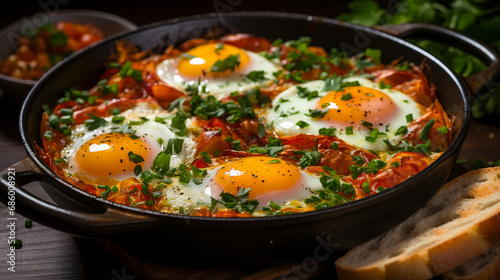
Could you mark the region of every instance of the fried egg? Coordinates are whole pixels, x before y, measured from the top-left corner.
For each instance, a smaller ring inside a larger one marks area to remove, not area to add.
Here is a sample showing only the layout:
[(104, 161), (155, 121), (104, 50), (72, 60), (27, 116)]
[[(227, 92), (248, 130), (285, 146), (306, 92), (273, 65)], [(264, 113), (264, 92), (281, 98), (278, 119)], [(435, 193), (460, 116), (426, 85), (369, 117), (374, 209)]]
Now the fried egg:
[[(396, 144), (402, 141), (404, 133), (396, 133), (400, 127), (407, 126), (409, 120), (419, 118), (422, 114), (418, 104), (413, 99), (399, 91), (391, 89), (380, 89), (379, 84), (362, 77), (352, 77), (343, 79), (344, 82), (358, 82), (359, 86), (346, 87), (343, 91), (324, 91), (325, 81), (314, 81), (298, 85), (290, 88), (275, 97), (272, 104), (274, 109), (268, 112), (266, 117), (268, 125), (280, 136), (300, 134), (301, 133), (318, 135), (321, 128), (336, 128), (335, 135), (349, 144), (362, 148), (377, 151), (384, 151), (388, 149), (383, 140), (388, 139), (391, 143)], [(318, 92), (318, 97), (308, 99), (299, 97), (299, 87)], [(316, 110), (327, 110), (326, 115), (315, 118), (311, 117), (311, 111)]]
[[(218, 99), (221, 99), (236, 91), (241, 92), (269, 82), (274, 78), (272, 73), (278, 71), (280, 67), (256, 53), (238, 48), (231, 45), (220, 43), (210, 43), (195, 47), (180, 56), (164, 60), (157, 65), (156, 72), (161, 79), (170, 86), (182, 92), (186, 92), (185, 87), (190, 86), (197, 85), (199, 80), (202, 93), (208, 93), (214, 96)], [(264, 71), (264, 80), (258, 79), (252, 80), (246, 76), (253, 71)], [(224, 63), (225, 60), (229, 68), (223, 71), (214, 71), (225, 69), (224, 64), (219, 67), (213, 67)]]
[[(65, 159), (68, 164), (65, 172), (73, 177), (80, 179), (89, 184), (98, 185), (115, 185), (125, 179), (136, 176), (134, 170), (138, 164), (142, 170), (149, 170), (156, 156), (169, 141), (174, 138), (182, 139), (183, 143), (181, 151), (172, 155), (170, 165), (174, 167), (192, 160), (194, 156), (196, 144), (188, 137), (178, 137), (170, 127), (172, 115), (149, 103), (137, 103), (137, 106), (115, 116), (124, 119), (119, 123), (113, 123), (113, 116), (103, 118), (108, 123), (92, 131), (84, 124), (76, 125), (72, 130), (69, 142), (61, 152), (61, 158)], [(144, 161), (136, 160), (134, 157), (130, 158), (129, 153), (140, 156)]]
[(302, 170), (296, 166), (284, 160), (267, 157), (257, 156), (238, 159), (222, 165), (207, 169), (207, 174), (198, 185), (191, 181), (187, 183), (179, 183), (177, 178), (172, 178), (172, 185), (164, 189), (160, 207), (169, 207), (173, 209), (183, 208), (187, 209), (197, 205), (207, 205), (211, 203), (211, 197), (219, 199), (222, 192), (237, 195), (241, 188), (250, 189), (248, 200), (258, 199), (259, 203), (258, 209), (266, 208), (270, 201), (282, 205), (292, 201), (301, 201), (313, 195), (316, 190), (323, 189), (318, 176), (312, 175)]

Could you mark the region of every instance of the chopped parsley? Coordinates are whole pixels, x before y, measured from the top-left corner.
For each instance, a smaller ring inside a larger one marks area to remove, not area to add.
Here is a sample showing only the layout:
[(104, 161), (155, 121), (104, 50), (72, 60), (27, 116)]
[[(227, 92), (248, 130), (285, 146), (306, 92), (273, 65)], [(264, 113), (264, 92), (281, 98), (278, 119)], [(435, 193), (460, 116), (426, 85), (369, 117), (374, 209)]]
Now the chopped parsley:
[(391, 85), (390, 84), (386, 84), (382, 81), (380, 81), (379, 84), (379, 89), (390, 89), (391, 87)]
[(53, 46), (60, 47), (67, 45), (68, 39), (67, 35), (62, 31), (55, 31), (51, 33), (50, 32), (49, 38), (49, 42), (48, 40), (49, 45)]
[(218, 204), (222, 204), (225, 208), (232, 209), (239, 212), (246, 212), (253, 213), (258, 205), (260, 203), (256, 199), (252, 200), (248, 200), (249, 193), (251, 189), (250, 188), (244, 189), (246, 188), (240, 188), (236, 196), (232, 194), (222, 191), (220, 195), (220, 201), (212, 197), (211, 202), (210, 208), (213, 212), (217, 205)]
[(53, 135), (54, 134), (50, 131), (45, 131), (43, 135), (48, 141), (52, 141)]
[(406, 61), (402, 63), (397, 65), (397, 69), (400, 71), (403, 71), (409, 69), (409, 66), (408, 61), (407, 63)]
[(359, 156), (352, 156), (353, 159), (357, 165), (361, 165), (365, 163), (365, 159), (364, 161), (363, 157)]
[(366, 193), (370, 193), (371, 191), (370, 186), (368, 181), (364, 181), (366, 182), (363, 182), (362, 187), (363, 191)]
[[(374, 174), (378, 173), (378, 171), (386, 166), (386, 162), (382, 160), (378, 159), (373, 159), (365, 166), (353, 165), (349, 166), (349, 170), (351, 171), (351, 177), (355, 180), (362, 172)], [(363, 159), (363, 163), (364, 165), (364, 161)]]
[(307, 152), (301, 151), (295, 151), (296, 154), (302, 154), (302, 156), (297, 164), (303, 169), (308, 166), (315, 166), (319, 164), (321, 159), (322, 155), (319, 151), (315, 150), (311, 150), (313, 151), (305, 151)]
[(224, 44), (222, 43), (217, 43), (216, 46), (215, 51), (218, 55), (219, 54), (219, 50), (220, 51), (224, 48)]
[[(164, 151), (165, 153), (170, 154), (179, 154), (182, 150), (184, 139), (174, 138), (170, 138)], [(175, 153), (172, 153), (172, 149), (173, 151)]]
[[(352, 195), (353, 198), (355, 194), (354, 188), (351, 184), (342, 182), (338, 176), (335, 176), (323, 174), (320, 178), (320, 182), (324, 190), (315, 191), (321, 199), (326, 201), (321, 202), (316, 205), (316, 210), (330, 207), (339, 205), (350, 201), (353, 199), (345, 198), (337, 193), (341, 192), (347, 195)], [(309, 199), (317, 201), (317, 199), (311, 198)]]
[(396, 135), (402, 134), (406, 134), (408, 131), (407, 126), (402, 126), (398, 128), (395, 134)]
[(32, 220), (27, 219), (25, 222), (25, 227), (28, 228), (32, 228), (33, 224)]
[(134, 168), (134, 173), (137, 177), (138, 176), (141, 174), (142, 170), (142, 166), (140, 165), (136, 165)]
[(295, 124), (300, 128), (304, 128), (310, 126), (310, 124), (306, 122), (299, 120), (301, 121), (299, 121)]
[(86, 119), (84, 123), (88, 130), (91, 131), (92, 131), (107, 124), (108, 123), (106, 120), (95, 115), (90, 113), (88, 113), (88, 116), (91, 118), (87, 120)]
[(348, 82), (343, 81), (343, 77), (335, 75), (325, 80), (325, 85), (323, 89), (323, 91), (340, 91), (344, 89), (345, 87), (360, 86), (359, 82), (358, 81)]
[(111, 127), (111, 130), (115, 132), (130, 135), (128, 136), (132, 139), (136, 139), (140, 138), (136, 135), (135, 134), (136, 130), (134, 130), (128, 125), (113, 127)]
[(230, 69), (232, 71), (234, 71), (236, 67), (240, 65), (240, 54), (234, 55), (230, 54), (228, 57), (223, 60), (218, 60), (210, 67), (210, 71), (213, 72), (223, 72)]
[(132, 152), (131, 150), (128, 154), (129, 160), (134, 163), (136, 163), (136, 164), (144, 161), (144, 158), (141, 156)]
[(448, 133), (448, 128), (446, 126), (442, 126), (437, 129), (437, 130), (440, 135), (443, 135)]
[(126, 77), (130, 77), (137, 81), (137, 82), (141, 82), (142, 80), (142, 71), (137, 69), (133, 69), (131, 61), (126, 61), (121, 67), (120, 71), (119, 72), (120, 77), (124, 78)]
[(349, 100), (353, 98), (351, 93), (346, 93), (348, 94), (343, 94), (341, 98), (341, 100), (345, 101)]
[(166, 124), (166, 123), (165, 119), (167, 118), (162, 118), (158, 116), (155, 117), (155, 122), (161, 123), (162, 124)]
[(12, 243), (11, 244), (16, 250), (20, 249), (23, 247), (23, 243), (22, 240), (18, 239), (14, 239)]
[(372, 59), (375, 63), (381, 63), (381, 57), (382, 53), (380, 49), (375, 49), (367, 48), (364, 53), (366, 57), (368, 57)]
[[(155, 158), (152, 165), (151, 170), (161, 175), (165, 175), (166, 172), (170, 169), (170, 165), (171, 155), (163, 151), (161, 151)], [(143, 171), (143, 173), (141, 175), (145, 173)]]
[(309, 114), (304, 114), (312, 118), (322, 118), (330, 111), (328, 110), (330, 109), (326, 108), (321, 110), (317, 109), (309, 109)]
[(297, 93), (298, 97), (303, 98), (307, 98), (308, 101), (317, 97), (319, 97), (318, 92), (319, 91), (310, 91), (308, 88), (297, 86)]
[(233, 150), (241, 150), (241, 141), (239, 140), (235, 140), (230, 136), (229, 136), (225, 138), (225, 141), (229, 144), (230, 144)]
[(373, 127), (373, 124), (367, 121), (363, 120), (361, 120), (361, 125), (365, 126), (363, 127), (367, 127), (369, 128)]
[(281, 208), (280, 206), (272, 201), (271, 200), (268, 204), (269, 207), (276, 210), (280, 210)]
[(201, 155), (204, 162), (208, 163), (212, 163), (211, 156), (207, 153), (209, 152), (204, 151), (199, 154)]
[(346, 127), (346, 135), (352, 135), (353, 133), (353, 126), (348, 126), (350, 127)]
[(194, 58), (197, 58), (197, 56), (187, 53), (182, 53), (181, 56), (183, 58), (190, 60)]
[(255, 82), (261, 82), (265, 80), (266, 80), (265, 75), (265, 71), (254, 71), (256, 70), (252, 71), (246, 76), (249, 80), (251, 80)]
[(276, 138), (272, 137), (268, 137), (268, 142), (265, 147), (261, 147), (254, 145), (251, 146), (248, 151), (250, 153), (268, 154), (268, 155), (272, 157), (276, 157), (279, 153), (283, 151), (283, 145), (281, 139)]
[(355, 66), (360, 69), (370, 68), (371, 67), (376, 66), (377, 63), (374, 60), (374, 59), (368, 56), (365, 51), (358, 54), (353, 57), (353, 61), (352, 61)]
[[(113, 84), (109, 85), (107, 79), (104, 79), (97, 82), (98, 87), (98, 91), (100, 91), (101, 92), (103, 96), (105, 96), (110, 93), (117, 94), (118, 92), (118, 84)], [(141, 78), (142, 80), (142, 77)]]
[(335, 136), (335, 134), (336, 128), (326, 128), (324, 127), (319, 129), (319, 133), (320, 135), (331, 136)]
[(119, 108), (116, 107), (111, 110), (112, 115), (117, 115), (121, 113), (119, 112), (121, 112)]
[(110, 187), (106, 185), (99, 185), (98, 188), (106, 190), (99, 195), (99, 196), (105, 199), (109, 199), (108, 198), (111, 192), (115, 193), (119, 191), (118, 190), (117, 186)]
[(259, 137), (263, 137), (266, 136), (266, 132), (265, 125), (261, 123), (259, 123), (257, 129), (257, 130)]
[(205, 119), (209, 119), (213, 117), (221, 118), (225, 116), (227, 121), (232, 124), (243, 118), (248, 118), (255, 119), (257, 116), (254, 110), (254, 104), (263, 107), (271, 101), (269, 97), (261, 93), (260, 90), (255, 88), (256, 89), (247, 90), (244, 95), (243, 95), (238, 98), (236, 103), (232, 101), (226, 102), (222, 102), (218, 100), (213, 96), (208, 96), (205, 98), (200, 96), (197, 91), (193, 92), (193, 96), (189, 102), (191, 114)]
[(66, 159), (62, 158), (55, 158), (54, 161), (56, 164), (67, 164), (67, 163)]
[(375, 143), (379, 135), (379, 133), (378, 128), (376, 128), (370, 131), (370, 135), (366, 137), (365, 136), (365, 140), (371, 143)]
[(111, 121), (112, 123), (117, 124), (122, 123), (125, 119), (125, 117), (123, 116), (114, 116)]
[(385, 139), (384, 138), (384, 143), (392, 149), (397, 151), (401, 151), (418, 152), (423, 154), (428, 155), (432, 153), (430, 149), (431, 147), (430, 140), (428, 140), (423, 144), (418, 144), (415, 146), (410, 145), (406, 140), (404, 140), (398, 145), (397, 146), (389, 142), (389, 140)]
[(183, 111), (179, 110), (178, 110), (173, 118), (172, 117), (171, 127), (178, 130), (174, 133), (178, 136), (186, 136), (187, 134), (187, 128), (185, 122), (188, 117)]
[(429, 121), (423, 128), (420, 135), (420, 139), (424, 141), (424, 142), (427, 141), (431, 130), (433, 126), (435, 121), (434, 118), (431, 118)]

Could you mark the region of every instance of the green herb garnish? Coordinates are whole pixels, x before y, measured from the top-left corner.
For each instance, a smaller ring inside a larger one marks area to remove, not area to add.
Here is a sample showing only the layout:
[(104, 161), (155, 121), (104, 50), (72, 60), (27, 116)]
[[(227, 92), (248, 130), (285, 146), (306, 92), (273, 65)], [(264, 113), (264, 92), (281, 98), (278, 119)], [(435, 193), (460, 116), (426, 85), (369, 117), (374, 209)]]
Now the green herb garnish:
[(234, 71), (236, 67), (240, 65), (240, 54), (236, 54), (238, 55), (229, 55), (226, 59), (222, 60), (218, 60), (210, 67), (210, 71), (213, 72), (223, 72), (230, 69), (232, 71)]
[(106, 120), (95, 115), (90, 113), (88, 113), (88, 116), (91, 118), (87, 120), (86, 119), (84, 123), (88, 130), (91, 131), (92, 131), (107, 124), (108, 123)]

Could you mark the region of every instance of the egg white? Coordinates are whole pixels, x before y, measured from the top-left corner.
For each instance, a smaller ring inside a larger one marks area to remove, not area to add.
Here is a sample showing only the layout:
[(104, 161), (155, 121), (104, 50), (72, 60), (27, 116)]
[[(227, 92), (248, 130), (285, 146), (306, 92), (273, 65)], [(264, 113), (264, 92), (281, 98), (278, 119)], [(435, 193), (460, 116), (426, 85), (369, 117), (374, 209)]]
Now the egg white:
[[(177, 67), (180, 61), (186, 58), (178, 57), (165, 60), (158, 64), (156, 70), (158, 77), (170, 86), (181, 92), (187, 93), (185, 89), (188, 86), (197, 85), (200, 78), (200, 88), (204, 88), (204, 91), (200, 90), (201, 93), (207, 93), (214, 96), (219, 100), (228, 96), (232, 92), (242, 92), (260, 86), (269, 85), (274, 78), (272, 73), (281, 69), (281, 67), (258, 54), (245, 50), (241, 50), (248, 55), (250, 59), (248, 63), (227, 75), (222, 75), (217, 77), (203, 76), (188, 76), (180, 73)], [(262, 82), (256, 82), (251, 80), (246, 77), (251, 71), (264, 71), (265, 75), (266, 81)]]
[[(315, 109), (315, 105), (319, 99), (327, 95), (329, 92), (323, 90), (325, 82), (317, 80), (294, 86), (284, 91), (275, 97), (272, 103), (273, 108), (268, 111), (266, 115), (267, 125), (273, 129), (275, 133), (281, 136), (294, 135), (302, 133), (307, 134), (318, 135), (321, 128), (329, 128), (334, 126), (329, 123), (320, 119), (314, 119), (306, 115), (309, 113), (309, 109)], [(353, 129), (353, 134), (347, 135), (345, 129), (337, 127), (335, 135), (349, 144), (365, 149), (377, 151), (384, 151), (388, 150), (388, 146), (382, 141), (387, 138), (391, 143), (396, 144), (401, 142), (404, 135), (395, 135), (398, 128), (402, 126), (407, 126), (406, 115), (412, 114), (414, 119), (418, 118), (422, 115), (418, 105), (413, 99), (399, 91), (392, 89), (380, 89), (378, 84), (362, 77), (352, 76), (354, 77), (344, 78), (343, 81), (348, 82), (358, 81), (361, 86), (372, 88), (384, 93), (390, 97), (399, 109), (396, 115), (389, 122), (390, 126), (377, 126), (379, 132), (387, 134), (378, 136), (375, 143), (366, 141), (366, 137), (370, 135), (370, 129), (361, 126)], [(319, 96), (308, 101), (307, 98), (300, 98), (297, 94), (298, 91), (297, 86), (303, 87), (313, 91), (318, 91)], [(308, 122), (309, 126), (301, 128), (296, 124), (300, 121)]]

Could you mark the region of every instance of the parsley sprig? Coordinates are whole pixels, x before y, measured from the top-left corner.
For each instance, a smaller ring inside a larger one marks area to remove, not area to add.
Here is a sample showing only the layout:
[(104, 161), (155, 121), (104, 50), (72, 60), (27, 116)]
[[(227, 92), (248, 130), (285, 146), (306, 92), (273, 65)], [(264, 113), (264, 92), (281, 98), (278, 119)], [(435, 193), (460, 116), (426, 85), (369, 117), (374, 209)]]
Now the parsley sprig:
[(236, 67), (240, 66), (240, 54), (232, 55), (232, 54), (223, 60), (218, 60), (210, 67), (210, 71), (213, 72), (223, 72), (230, 69), (232, 71), (234, 71)]
[(357, 81), (348, 82), (350, 81), (344, 81), (344, 78), (341, 76), (333, 75), (333, 76), (325, 80), (325, 85), (323, 89), (323, 90), (328, 92), (331, 91), (340, 91), (347, 87), (356, 86), (360, 86), (359, 82)]
[(429, 149), (431, 148), (430, 140), (428, 140), (423, 144), (418, 144), (415, 146), (413, 146), (405, 140), (401, 141), (403, 142), (398, 145), (391, 144), (389, 140), (385, 139), (384, 138), (384, 143), (390, 148), (399, 152), (400, 151), (418, 152), (423, 154), (425, 155), (429, 155), (433, 152)]
[(298, 155), (302, 155), (298, 163), (297, 164), (303, 169), (309, 166), (315, 166), (319, 164), (321, 159), (322, 155), (320, 152), (315, 149), (311, 151), (295, 151), (294, 153)]
[[(354, 188), (351, 184), (341, 181), (340, 177), (336, 175), (327, 175), (323, 173), (319, 179), (323, 189), (316, 191), (317, 196), (313, 196), (305, 199), (304, 202), (307, 203), (315, 203), (315, 209), (318, 210), (336, 206), (352, 201), (354, 197), (355, 193)], [(349, 198), (341, 195), (338, 193), (342, 193), (348, 196), (352, 196)]]
[(211, 202), (210, 208), (213, 212), (218, 204), (222, 204), (226, 208), (235, 210), (239, 212), (248, 212), (253, 213), (259, 204), (258, 199), (248, 200), (250, 190), (252, 189), (248, 188), (246, 189), (241, 187), (236, 195), (222, 191), (220, 195), (220, 200), (216, 199), (212, 197)]
[(193, 91), (193, 95), (189, 103), (189, 108), (191, 115), (198, 116), (204, 119), (209, 119), (213, 117), (221, 118), (225, 117), (227, 122), (231, 124), (236, 122), (244, 118), (248, 118), (255, 119), (257, 116), (254, 110), (254, 105), (262, 107), (271, 102), (268, 96), (262, 94), (259, 89), (255, 88), (246, 91), (244, 95), (238, 97), (237, 102), (230, 101), (228, 102), (222, 102), (218, 100), (213, 96), (203, 97), (199, 95), (198, 90)]
[(266, 147), (261, 147), (254, 145), (249, 148), (248, 152), (253, 153), (267, 154), (268, 155), (272, 157), (276, 157), (279, 153), (283, 151), (283, 145), (281, 139), (276, 138), (272, 137), (267, 137), (268, 143), (264, 146)]

